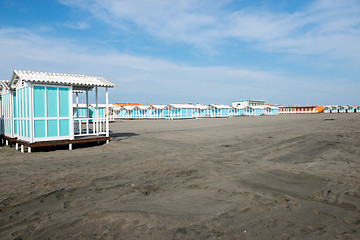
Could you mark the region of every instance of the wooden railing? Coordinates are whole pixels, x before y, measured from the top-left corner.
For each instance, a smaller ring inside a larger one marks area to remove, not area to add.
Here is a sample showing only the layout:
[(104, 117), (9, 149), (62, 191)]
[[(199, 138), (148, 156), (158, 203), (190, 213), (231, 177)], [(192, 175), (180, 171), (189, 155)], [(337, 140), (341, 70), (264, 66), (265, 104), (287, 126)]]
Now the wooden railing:
[(106, 134), (106, 119), (105, 117), (103, 118), (74, 118), (74, 136), (80, 136), (99, 135)]

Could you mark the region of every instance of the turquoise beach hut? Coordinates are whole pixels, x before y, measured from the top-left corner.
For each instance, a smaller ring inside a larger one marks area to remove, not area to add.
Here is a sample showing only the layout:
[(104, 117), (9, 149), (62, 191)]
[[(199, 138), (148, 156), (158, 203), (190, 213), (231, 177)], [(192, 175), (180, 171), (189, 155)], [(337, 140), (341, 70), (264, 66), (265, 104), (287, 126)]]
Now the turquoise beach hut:
[(149, 106), (137, 105), (136, 107), (135, 105), (135, 110), (138, 111), (138, 118), (141, 119), (148, 119), (149, 117), (149, 108), (150, 108)]
[[(108, 106), (108, 88), (114, 87), (115, 85), (103, 78), (80, 75), (23, 71), (14, 71), (9, 84), (10, 89), (15, 90), (14, 101), (14, 131), (17, 139), (16, 146), (20, 145), (22, 153), (27, 146), (30, 153), (32, 147), (68, 144), (71, 151), (73, 143), (97, 141), (109, 141), (109, 117), (99, 117), (98, 106), (98, 87), (106, 88), (106, 102)], [(86, 94), (86, 101), (88, 104), (88, 92), (95, 88), (96, 108), (95, 118), (85, 117), (74, 117), (73, 112), (73, 90), (77, 93), (80, 91)]]
[(16, 141), (16, 133), (14, 123), (14, 112), (16, 112), (14, 101), (15, 98), (16, 100), (15, 92), (11, 90), (8, 84), (10, 82), (3, 80), (1, 81), (0, 82), (0, 132), (1, 144), (5, 140), (6, 145), (11, 144), (11, 143)]
[(165, 108), (165, 114), (167, 118), (172, 119), (187, 119), (194, 118), (193, 113), (194, 105), (190, 104), (168, 104)]
[(347, 113), (347, 107), (345, 106), (339, 106), (338, 111), (338, 113)]
[(114, 107), (114, 117), (115, 119), (119, 119), (124, 118), (125, 110), (124, 108), (116, 105)]
[(194, 106), (193, 113), (194, 117), (197, 118), (203, 118), (210, 117), (210, 107), (207, 105), (201, 104), (197, 104)]
[(347, 106), (347, 112), (350, 113), (355, 113), (356, 111), (356, 106)]
[(4, 80), (0, 80), (0, 134), (1, 144), (4, 144), (4, 134), (10, 135), (11, 133), (11, 127), (13, 120), (10, 113), (11, 109), (11, 104), (9, 103), (13, 102), (10, 100), (11, 96), (9, 87), (8, 86), (8, 82)]
[(230, 109), (231, 107), (227, 105), (210, 104), (210, 109), (211, 117), (229, 117)]
[(150, 111), (150, 118), (155, 119), (162, 119), (166, 118), (165, 111), (165, 109), (166, 105), (151, 105), (149, 109)]

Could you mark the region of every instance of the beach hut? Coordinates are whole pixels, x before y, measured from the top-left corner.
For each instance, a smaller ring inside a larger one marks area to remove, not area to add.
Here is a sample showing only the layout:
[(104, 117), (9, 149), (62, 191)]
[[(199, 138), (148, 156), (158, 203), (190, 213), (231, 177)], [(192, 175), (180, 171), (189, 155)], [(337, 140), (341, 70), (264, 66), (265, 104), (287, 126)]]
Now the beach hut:
[(197, 104), (194, 106), (193, 113), (194, 117), (197, 118), (201, 118), (210, 117), (210, 109), (208, 105), (201, 104)]
[(277, 115), (278, 113), (279, 108), (274, 106), (265, 106), (264, 110), (264, 114), (267, 115)]
[(136, 106), (135, 106), (134, 110), (137, 111), (137, 115), (139, 119), (145, 119), (149, 118), (149, 109), (150, 107), (148, 106), (138, 105)]
[(354, 111), (357, 113), (360, 113), (360, 106), (357, 106)]
[(150, 118), (155, 119), (162, 119), (166, 118), (165, 115), (165, 109), (166, 105), (151, 105), (149, 108), (149, 110)]
[(355, 113), (356, 111), (356, 106), (347, 106), (347, 112), (350, 113)]
[(210, 104), (210, 116), (213, 117), (229, 117), (230, 109), (231, 107), (227, 105)]
[(194, 117), (193, 114), (194, 105), (190, 104), (168, 104), (165, 108), (165, 114), (167, 118), (172, 119), (189, 119)]
[[(0, 140), (2, 145), (4, 142), (5, 132), (7, 136), (11, 136), (12, 130), (11, 132), (11, 127), (13, 124), (13, 120), (11, 117), (11, 103), (12, 101), (10, 100), (11, 96), (10, 90), (8, 86), (8, 82), (4, 80), (0, 80)], [(9, 141), (7, 141), (8, 145)]]
[(332, 107), (330, 106), (324, 106), (324, 111), (322, 112), (327, 113), (332, 113)]
[(16, 112), (14, 101), (16, 99), (15, 92), (10, 89), (8, 81), (3, 80), (1, 81), (0, 82), (0, 129), (1, 143), (5, 140), (6, 145), (10, 144), (16, 141), (16, 131), (14, 123), (14, 112)]
[(124, 118), (127, 119), (133, 119), (135, 118), (134, 111), (134, 110), (136, 106), (134, 105), (126, 105), (122, 107), (125, 111), (124, 114)]
[(339, 106), (338, 109), (338, 113), (347, 113), (347, 107), (345, 106)]
[[(59, 145), (68, 144), (71, 151), (72, 144), (76, 143), (96, 141), (109, 141), (109, 117), (99, 117), (98, 108), (98, 88), (102, 87), (106, 89), (106, 102), (108, 105), (108, 88), (114, 87), (115, 85), (103, 78), (79, 75), (22, 71), (14, 71), (8, 86), (16, 92), (14, 102), (14, 120), (17, 140), (16, 145), (20, 144), (22, 153), (24, 150), (24, 146), (28, 147), (28, 152), (31, 152), (32, 147)], [(96, 105), (95, 103), (95, 118), (73, 117), (73, 91), (81, 91), (86, 94), (86, 101), (88, 104), (88, 92), (95, 88)]]
[(114, 105), (114, 118), (124, 118), (125, 110), (122, 106)]
[(262, 106), (253, 106), (251, 107), (253, 111), (252, 110), (252, 115), (255, 116), (259, 116), (264, 115), (265, 106), (264, 105)]

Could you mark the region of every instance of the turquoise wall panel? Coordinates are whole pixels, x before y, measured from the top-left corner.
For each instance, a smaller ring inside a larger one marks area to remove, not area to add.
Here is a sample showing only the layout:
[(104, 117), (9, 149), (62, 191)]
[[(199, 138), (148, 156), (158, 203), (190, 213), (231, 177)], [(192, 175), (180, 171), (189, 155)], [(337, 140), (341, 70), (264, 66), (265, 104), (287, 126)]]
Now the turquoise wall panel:
[(60, 117), (69, 117), (69, 89), (67, 88), (59, 88), (59, 113)]
[(65, 119), (61, 119), (63, 120), (59, 120), (60, 130), (60, 136), (69, 136), (69, 120)]
[(16, 119), (17, 115), (17, 106), (16, 101), (17, 97), (16, 93), (13, 93), (13, 97), (14, 105), (13, 103), (14, 107), (14, 116)]
[(34, 86), (34, 117), (45, 117), (45, 87), (39, 86)]
[(46, 88), (47, 106), (47, 117), (57, 117), (58, 113), (57, 104), (57, 88), (55, 87), (48, 87)]
[(27, 128), (26, 137), (30, 137), (30, 124), (29, 126), (30, 121), (29, 120), (25, 121), (27, 122)]
[(58, 125), (57, 120), (47, 120), (47, 136), (50, 137), (54, 137), (58, 136)]
[(14, 120), (14, 131), (16, 135), (17, 133), (18, 125), (18, 121), (16, 120)]
[(26, 87), (26, 103), (27, 101), (26, 108), (26, 117), (29, 117), (29, 103), (30, 105), (29, 100), (29, 87)]
[(35, 138), (39, 138), (47, 136), (45, 134), (45, 120), (34, 120), (34, 126)]

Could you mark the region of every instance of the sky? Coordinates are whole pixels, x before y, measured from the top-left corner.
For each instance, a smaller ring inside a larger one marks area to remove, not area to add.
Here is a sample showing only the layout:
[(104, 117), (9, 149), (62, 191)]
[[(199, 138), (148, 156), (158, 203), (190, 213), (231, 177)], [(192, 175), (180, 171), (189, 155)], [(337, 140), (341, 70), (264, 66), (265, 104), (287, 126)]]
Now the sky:
[(110, 102), (133, 102), (145, 104), (194, 103), (231, 105), (232, 101), (251, 99), (264, 100), (273, 104), (324, 105), (336, 104), (343, 105), (360, 105), (360, 0), (257, 0), (183, 0), (179, 1), (161, 0), (142, 1), (134, 0), (0, 0), (0, 79), (9, 80), (13, 70), (26, 70), (42, 72), (79, 74), (102, 77), (118, 85), (109, 91)]

